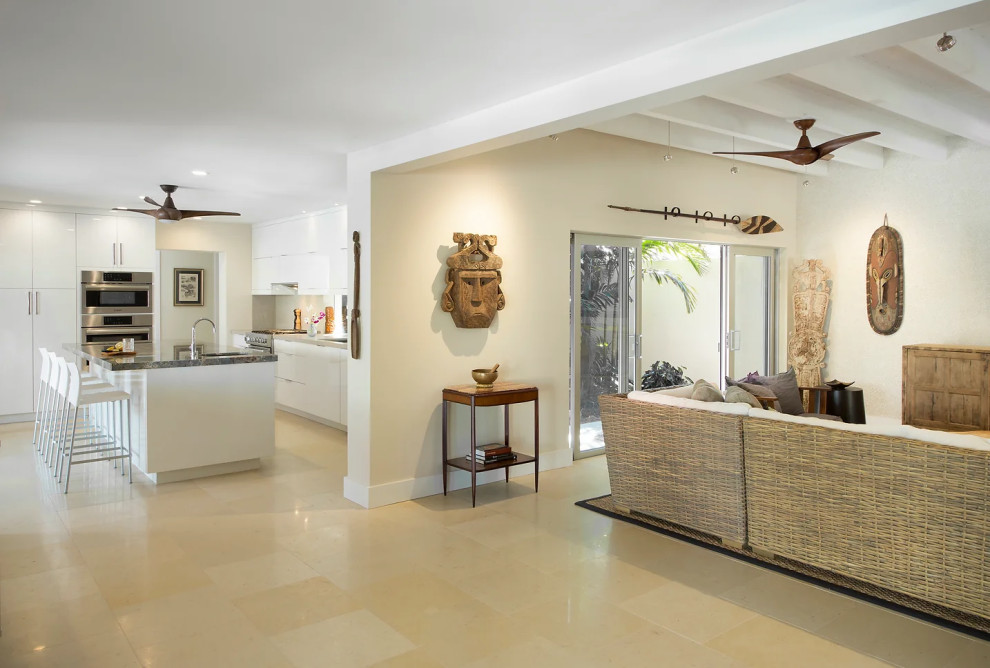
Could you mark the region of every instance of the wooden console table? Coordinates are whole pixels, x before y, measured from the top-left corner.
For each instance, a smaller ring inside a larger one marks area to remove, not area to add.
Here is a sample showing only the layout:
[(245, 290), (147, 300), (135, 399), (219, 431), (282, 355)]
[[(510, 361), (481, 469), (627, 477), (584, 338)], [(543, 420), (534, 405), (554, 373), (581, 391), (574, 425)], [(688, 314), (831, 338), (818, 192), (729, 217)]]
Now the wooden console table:
[[(505, 478), (508, 483), (510, 466), (534, 463), (534, 491), (538, 492), (539, 454), (539, 416), (537, 387), (523, 384), (498, 382), (491, 389), (479, 389), (473, 384), (445, 387), (442, 392), (442, 431), (443, 491), (446, 496), (448, 487), (448, 466), (471, 472), (472, 506), (476, 505), (477, 472), (505, 469)], [(476, 431), (476, 407), (503, 406), (504, 418), (504, 443), (509, 446), (509, 404), (534, 402), (534, 452), (532, 456), (515, 452), (516, 459), (479, 465), (475, 460), (475, 451), (478, 445)], [(448, 457), (448, 402), (470, 406), (471, 433), (470, 438), (470, 451), (468, 456)]]

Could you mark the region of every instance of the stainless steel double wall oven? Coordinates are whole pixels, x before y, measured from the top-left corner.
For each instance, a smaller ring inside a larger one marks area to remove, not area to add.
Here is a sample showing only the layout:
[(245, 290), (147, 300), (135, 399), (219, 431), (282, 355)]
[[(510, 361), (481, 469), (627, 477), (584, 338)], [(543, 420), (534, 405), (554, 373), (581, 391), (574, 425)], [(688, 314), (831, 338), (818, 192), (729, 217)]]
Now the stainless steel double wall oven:
[(153, 272), (103, 271), (82, 271), (81, 276), (81, 343), (98, 343), (119, 341), (123, 338), (134, 338), (136, 342), (152, 340), (153, 324), (153, 297), (152, 292)]

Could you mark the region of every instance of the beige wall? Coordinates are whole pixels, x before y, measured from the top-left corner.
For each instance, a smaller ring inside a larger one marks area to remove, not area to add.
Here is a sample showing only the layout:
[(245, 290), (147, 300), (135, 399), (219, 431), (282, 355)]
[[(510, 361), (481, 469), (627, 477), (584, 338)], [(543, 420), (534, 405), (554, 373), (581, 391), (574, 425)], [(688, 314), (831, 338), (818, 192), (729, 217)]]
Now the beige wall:
[[(434, 493), (440, 490), (440, 391), (443, 386), (470, 382), (470, 369), (500, 362), (503, 380), (533, 383), (540, 387), (541, 451), (548, 467), (569, 464), (569, 256), (571, 231), (787, 247), (795, 244), (796, 176), (746, 164), (733, 176), (725, 159), (677, 151), (672, 162), (661, 160), (666, 148), (587, 131), (562, 134), (557, 142), (544, 139), (413, 172), (375, 174), (372, 183), (372, 233), (364, 248), (370, 253), (372, 305), (362, 302), (363, 319), (370, 321), (371, 348), (363, 353), (370, 366), (370, 390), (351, 393), (350, 401), (369, 404), (368, 442), (349, 444), (349, 457), (359, 469), (368, 466), (370, 505)], [(452, 232), (498, 234), (506, 305), (489, 329), (459, 330), (438, 305), (447, 257), (453, 250)], [(715, 223), (704, 224), (607, 209), (610, 203), (652, 208), (671, 206), (742, 215), (769, 214), (785, 227), (784, 233), (752, 238)], [(513, 409), (512, 439), (528, 448), (533, 427), (529, 406)], [(463, 446), (466, 439), (466, 411), (455, 410), (452, 438)], [(498, 438), (498, 411), (488, 412), (482, 426), (483, 438)], [(349, 484), (360, 484), (362, 476), (349, 469)], [(351, 415), (359, 415), (366, 409), (358, 405)]]
[[(901, 346), (918, 343), (990, 345), (990, 274), (985, 270), (990, 239), (990, 192), (990, 148), (959, 142), (946, 162), (928, 161), (894, 153), (882, 170), (873, 171), (833, 165), (828, 179), (815, 179), (809, 187), (801, 189), (799, 209), (799, 259), (820, 258), (833, 273), (833, 283), (825, 377), (853, 381), (864, 390), (868, 415), (901, 420)], [(868, 242), (874, 230), (881, 225), (886, 211), (890, 224), (901, 234), (904, 248), (905, 310), (900, 331), (888, 336), (877, 334), (868, 325), (865, 302), (865, 269)]]
[[(170, 224), (158, 223), (156, 227), (156, 249), (214, 251), (220, 253), (220, 265), (222, 269), (218, 278), (219, 308), (218, 334), (222, 334), (223, 341), (229, 343), (229, 331), (234, 330), (250, 330), (252, 322), (251, 272), (252, 268), (252, 229), (250, 225), (237, 223), (221, 223), (205, 220), (185, 220)], [(159, 280), (172, 280), (170, 275)]]
[[(159, 340), (189, 342), (191, 337), (191, 327), (200, 318), (209, 318), (216, 323), (218, 318), (219, 278), (217, 274), (219, 263), (219, 253), (207, 251), (190, 251), (162, 250), (159, 254), (159, 276), (158, 291), (160, 322)], [(176, 306), (174, 297), (175, 291), (174, 272), (176, 268), (183, 269), (203, 269), (203, 306), (187, 305)], [(221, 332), (215, 338), (209, 324), (203, 323), (197, 330), (197, 342), (215, 343)]]

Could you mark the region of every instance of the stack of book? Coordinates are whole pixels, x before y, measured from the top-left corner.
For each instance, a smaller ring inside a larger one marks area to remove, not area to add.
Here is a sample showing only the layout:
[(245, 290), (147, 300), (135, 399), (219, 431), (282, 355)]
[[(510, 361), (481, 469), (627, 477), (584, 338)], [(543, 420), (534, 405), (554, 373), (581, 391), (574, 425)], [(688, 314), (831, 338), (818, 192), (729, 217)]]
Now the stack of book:
[(504, 444), (490, 444), (488, 445), (478, 446), (475, 451), (475, 463), (483, 465), (504, 461), (517, 459), (509, 446)]

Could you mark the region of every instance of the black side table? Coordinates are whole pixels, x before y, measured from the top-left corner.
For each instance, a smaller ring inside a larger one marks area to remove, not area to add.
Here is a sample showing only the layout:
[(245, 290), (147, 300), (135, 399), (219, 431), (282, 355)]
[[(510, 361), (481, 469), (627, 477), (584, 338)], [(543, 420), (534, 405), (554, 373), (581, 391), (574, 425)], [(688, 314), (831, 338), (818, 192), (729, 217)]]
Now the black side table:
[(843, 389), (831, 389), (827, 392), (826, 401), (826, 413), (840, 417), (846, 423), (866, 424), (866, 418), (863, 392), (861, 388), (847, 387)]

